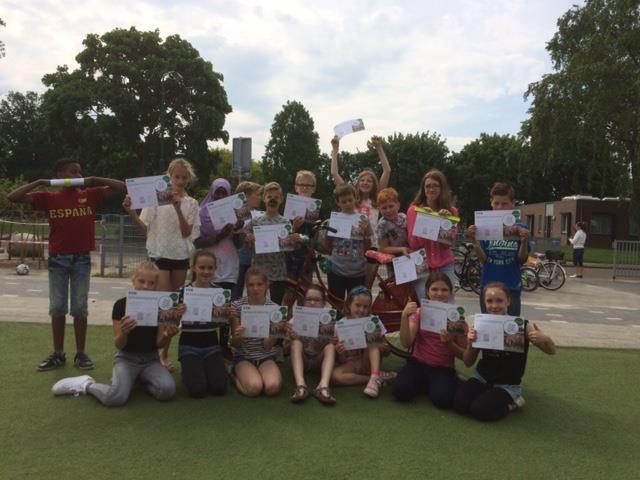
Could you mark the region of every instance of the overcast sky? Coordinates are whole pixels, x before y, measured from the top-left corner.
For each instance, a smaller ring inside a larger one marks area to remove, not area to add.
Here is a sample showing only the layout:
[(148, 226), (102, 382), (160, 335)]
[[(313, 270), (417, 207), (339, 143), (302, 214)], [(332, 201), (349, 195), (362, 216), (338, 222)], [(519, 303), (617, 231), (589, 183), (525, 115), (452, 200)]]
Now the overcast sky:
[(364, 148), (369, 135), (434, 131), (446, 138), (449, 149), (458, 150), (481, 133), (517, 133), (527, 110), (523, 95), (527, 85), (551, 70), (545, 45), (555, 32), (557, 18), (579, 1), (557, 0), (513, 0), (385, 1), (369, 0), (333, 1), (249, 1), (87, 0), (4, 0), (1, 16), (8, 26), (0, 29), (0, 37), (6, 45), (6, 57), (0, 61), (0, 96), (10, 91), (45, 91), (40, 78), (63, 64), (76, 68), (74, 57), (82, 50), (82, 41), (87, 33), (103, 33), (117, 27), (145, 30), (159, 29), (162, 37), (176, 33), (193, 44), (223, 77), (232, 111), (224, 125), (231, 136), (252, 136), (254, 158), (262, 155), (274, 116), (288, 99), (301, 101), (314, 119), (322, 151), (328, 152), (334, 124), (354, 118), (363, 118), (367, 131), (344, 137), (341, 147), (351, 151)]

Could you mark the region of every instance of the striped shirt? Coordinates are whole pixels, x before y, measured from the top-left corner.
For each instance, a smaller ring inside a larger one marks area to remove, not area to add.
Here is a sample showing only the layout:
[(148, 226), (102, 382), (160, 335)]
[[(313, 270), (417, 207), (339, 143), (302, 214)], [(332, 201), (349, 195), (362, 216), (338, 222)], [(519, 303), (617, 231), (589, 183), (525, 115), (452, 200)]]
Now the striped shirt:
[[(232, 348), (234, 357), (243, 357), (248, 360), (261, 360), (273, 356), (278, 357), (281, 353), (281, 349), (279, 346), (275, 346), (270, 349), (266, 349), (264, 345), (265, 338), (251, 338), (243, 337), (241, 344)], [(240, 318), (242, 306), (245, 305), (249, 305), (248, 297), (246, 296), (231, 303), (231, 307), (235, 308), (239, 319)], [(267, 298), (264, 305), (278, 305)]]

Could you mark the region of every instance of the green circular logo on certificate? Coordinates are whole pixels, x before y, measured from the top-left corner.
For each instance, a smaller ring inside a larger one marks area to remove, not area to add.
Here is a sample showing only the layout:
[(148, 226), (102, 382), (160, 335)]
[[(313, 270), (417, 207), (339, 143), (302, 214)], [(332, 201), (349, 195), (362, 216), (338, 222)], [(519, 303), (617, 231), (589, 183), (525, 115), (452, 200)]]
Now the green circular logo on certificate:
[(235, 198), (232, 203), (232, 207), (235, 209), (238, 209), (243, 207), (244, 203), (242, 199), (238, 197), (239, 198)]
[(222, 293), (218, 293), (220, 294), (216, 294), (213, 298), (213, 302), (215, 306), (221, 306), (225, 304), (226, 298), (224, 294)]
[(173, 301), (170, 296), (164, 296), (159, 298), (158, 304), (159, 308), (164, 311), (170, 310), (173, 306)]
[(516, 221), (514, 215), (510, 214), (508, 214), (503, 217), (503, 224), (506, 226), (512, 226), (514, 225)]
[(509, 320), (504, 323), (503, 328), (504, 326), (504, 332), (510, 335), (517, 334), (519, 330), (519, 328), (515, 321)]
[(375, 331), (376, 327), (375, 323), (373, 321), (369, 320), (364, 324), (364, 328), (365, 332), (369, 333), (373, 333)]
[(310, 212), (313, 212), (317, 210), (317, 207), (316, 202), (309, 202), (307, 206), (307, 210)]
[(286, 227), (282, 227), (278, 232), (278, 237), (282, 239), (286, 238), (289, 234), (289, 233)]
[(167, 190), (168, 186), (168, 185), (166, 181), (162, 179), (160, 179), (156, 182), (155, 187), (156, 191), (158, 191), (163, 192)]
[(283, 317), (280, 311), (276, 310), (271, 313), (269, 317), (270, 321), (274, 322), (275, 323), (279, 322), (283, 320)]
[(456, 322), (460, 319), (460, 315), (456, 309), (450, 309), (447, 313), (447, 318), (449, 321)]
[(332, 319), (332, 317), (329, 313), (325, 313), (321, 315), (319, 319), (320, 323), (324, 325), (331, 323)]

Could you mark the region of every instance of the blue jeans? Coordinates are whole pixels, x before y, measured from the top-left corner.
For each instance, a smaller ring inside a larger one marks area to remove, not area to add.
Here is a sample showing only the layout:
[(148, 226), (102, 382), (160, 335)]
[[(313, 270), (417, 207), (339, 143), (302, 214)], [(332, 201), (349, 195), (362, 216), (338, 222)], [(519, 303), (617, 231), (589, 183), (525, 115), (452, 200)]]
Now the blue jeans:
[(50, 255), (48, 260), (49, 280), (49, 298), (50, 302), (49, 315), (54, 316), (63, 316), (70, 313), (73, 318), (86, 318), (88, 314), (88, 298), (91, 270), (91, 258), (89, 253), (82, 254)]

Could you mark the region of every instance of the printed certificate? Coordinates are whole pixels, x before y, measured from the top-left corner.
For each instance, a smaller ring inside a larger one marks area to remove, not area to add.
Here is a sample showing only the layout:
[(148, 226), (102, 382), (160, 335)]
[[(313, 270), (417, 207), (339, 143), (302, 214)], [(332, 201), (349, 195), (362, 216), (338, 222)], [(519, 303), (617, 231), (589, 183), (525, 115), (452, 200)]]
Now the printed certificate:
[(299, 336), (313, 338), (331, 338), (334, 333), (334, 326), (336, 317), (336, 313), (335, 309), (302, 307), (296, 306), (294, 312), (292, 322), (294, 332)]
[(235, 224), (238, 219), (238, 211), (242, 209), (245, 206), (246, 200), (244, 193), (239, 193), (212, 202), (206, 205), (207, 210), (213, 224), (216, 229), (220, 230), (229, 224)]
[(136, 210), (147, 207), (153, 207), (170, 204), (172, 203), (172, 190), (169, 176), (165, 175), (155, 176), (132, 178), (125, 180), (128, 194), (131, 199), (131, 208)]
[(261, 225), (253, 225), (253, 231), (255, 238), (255, 251), (257, 254), (272, 253), (286, 251), (290, 251), (294, 248), (288, 244), (289, 237), (292, 235), (292, 227), (290, 223), (283, 224)]
[(322, 202), (321, 200), (292, 194), (287, 194), (283, 216), (288, 220), (292, 220), (296, 218), (303, 218), (309, 221), (313, 221), (318, 215)]
[(339, 212), (332, 212), (329, 221), (329, 227), (338, 231), (334, 233), (330, 231), (326, 234), (330, 237), (333, 237), (349, 239), (362, 239), (362, 232), (360, 232), (360, 222), (367, 219), (366, 215), (356, 214), (346, 214)]
[(286, 329), (287, 307), (282, 307), (278, 305), (242, 305), (241, 312), (241, 323), (245, 328), (244, 336), (248, 338), (268, 338), (271, 336), (282, 338), (286, 338)]
[(420, 329), (439, 334), (444, 330), (456, 336), (461, 336), (466, 335), (465, 311), (463, 307), (453, 304), (439, 302), (426, 299), (422, 299), (420, 309)]
[(478, 337), (477, 341), (472, 344), (473, 348), (498, 350), (516, 352), (524, 352), (525, 334), (525, 323), (524, 318), (505, 315), (476, 314), (474, 317), (474, 328), (476, 329)]
[(355, 119), (340, 123), (334, 127), (334, 134), (340, 139), (349, 134), (360, 131), (364, 130), (365, 128), (364, 124), (362, 119)]
[(215, 307), (222, 307), (229, 302), (231, 295), (231, 291), (227, 289), (217, 288), (199, 288), (190, 286), (184, 289), (183, 301), (186, 306), (186, 310), (181, 319), (182, 323), (221, 323), (228, 324), (228, 318), (219, 315), (221, 309)]
[(519, 228), (517, 224), (520, 220), (520, 210), (491, 210), (489, 211), (475, 211), (476, 240), (514, 240), (519, 239)]
[(167, 292), (136, 290), (129, 290), (126, 296), (126, 305), (125, 314), (135, 321), (138, 326), (155, 326), (166, 321), (174, 322), (171, 315), (177, 304), (178, 294), (174, 292)]

